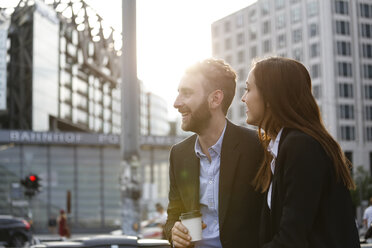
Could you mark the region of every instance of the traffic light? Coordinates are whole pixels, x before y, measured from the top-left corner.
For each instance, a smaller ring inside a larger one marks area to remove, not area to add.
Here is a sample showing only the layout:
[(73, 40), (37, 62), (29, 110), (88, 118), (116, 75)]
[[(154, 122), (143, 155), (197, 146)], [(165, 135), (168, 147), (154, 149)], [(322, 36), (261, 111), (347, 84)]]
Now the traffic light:
[(21, 180), (21, 184), (25, 187), (25, 191), (24, 193), (25, 195), (30, 197), (34, 196), (37, 192), (40, 192), (40, 188), (39, 177), (35, 174), (29, 174), (29, 175), (25, 177), (26, 178)]

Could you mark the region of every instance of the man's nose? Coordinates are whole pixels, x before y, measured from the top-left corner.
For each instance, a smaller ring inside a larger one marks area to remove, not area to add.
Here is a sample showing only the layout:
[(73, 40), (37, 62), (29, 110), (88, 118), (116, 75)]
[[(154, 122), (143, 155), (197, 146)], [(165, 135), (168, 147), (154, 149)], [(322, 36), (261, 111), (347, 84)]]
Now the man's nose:
[(181, 107), (182, 104), (179, 98), (179, 97), (178, 95), (174, 102), (173, 107), (177, 109)]

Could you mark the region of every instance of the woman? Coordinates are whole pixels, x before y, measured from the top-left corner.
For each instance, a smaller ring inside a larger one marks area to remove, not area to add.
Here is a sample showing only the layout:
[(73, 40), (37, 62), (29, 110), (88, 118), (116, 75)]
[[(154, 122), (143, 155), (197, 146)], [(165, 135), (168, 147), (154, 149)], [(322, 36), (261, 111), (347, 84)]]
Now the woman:
[(60, 215), (58, 219), (58, 232), (61, 237), (65, 237), (69, 238), (70, 236), (69, 228), (68, 228), (66, 215), (64, 210), (62, 208), (60, 211)]
[(336, 248), (349, 248), (360, 247), (358, 233), (356, 228), (349, 189), (356, 187), (350, 174), (351, 164), (345, 157), (340, 147), (327, 131), (323, 124), (317, 104), (311, 92), (311, 80), (308, 72), (302, 64), (294, 60), (276, 57), (261, 60), (255, 63), (248, 77), (246, 91), (242, 98), (247, 108), (247, 123), (259, 127), (260, 140), (266, 151), (265, 158), (254, 181), (256, 189), (266, 193), (266, 199), (261, 221), (260, 241), (263, 248), (285, 247)]

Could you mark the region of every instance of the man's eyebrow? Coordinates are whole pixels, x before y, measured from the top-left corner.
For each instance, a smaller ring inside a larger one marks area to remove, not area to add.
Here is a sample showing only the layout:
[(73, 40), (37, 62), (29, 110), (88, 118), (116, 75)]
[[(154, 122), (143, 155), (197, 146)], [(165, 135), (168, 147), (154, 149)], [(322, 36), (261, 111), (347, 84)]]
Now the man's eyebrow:
[(179, 88), (178, 91), (181, 92), (193, 92), (193, 89), (191, 88), (185, 87), (181, 87), (183, 88)]

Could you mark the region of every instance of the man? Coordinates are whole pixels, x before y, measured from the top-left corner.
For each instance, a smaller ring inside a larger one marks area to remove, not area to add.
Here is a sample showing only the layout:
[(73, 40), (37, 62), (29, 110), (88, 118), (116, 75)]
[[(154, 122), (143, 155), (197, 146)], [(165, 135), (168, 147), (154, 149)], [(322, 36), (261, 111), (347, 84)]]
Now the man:
[[(197, 247), (248, 247), (253, 248), (258, 247), (258, 227), (260, 211), (262, 204), (262, 196), (254, 190), (251, 184), (261, 162), (263, 153), (255, 131), (234, 125), (226, 119), (226, 114), (235, 94), (236, 82), (236, 74), (231, 67), (221, 60), (207, 59), (194, 65), (187, 70), (181, 80), (178, 89), (179, 93), (174, 103), (174, 107), (182, 114), (182, 130), (197, 133), (173, 147), (170, 154), (170, 190), (169, 195), (168, 218), (165, 227), (166, 236), (175, 247), (188, 247), (193, 244)], [(178, 221), (181, 213), (188, 212), (193, 210), (200, 210), (202, 214), (203, 225), (202, 240), (191, 244), (187, 228)]]
[(167, 217), (167, 213), (164, 209), (164, 208), (160, 203), (156, 203), (156, 206), (155, 204), (157, 214), (156, 214), (154, 222), (157, 222), (161, 224), (162, 225), (164, 225), (166, 223)]
[(364, 210), (363, 219), (363, 223), (367, 230), (365, 234), (365, 239), (368, 239), (372, 237), (372, 229), (371, 225), (372, 221), (372, 197), (370, 197), (369, 202), (369, 207), (368, 207)]

